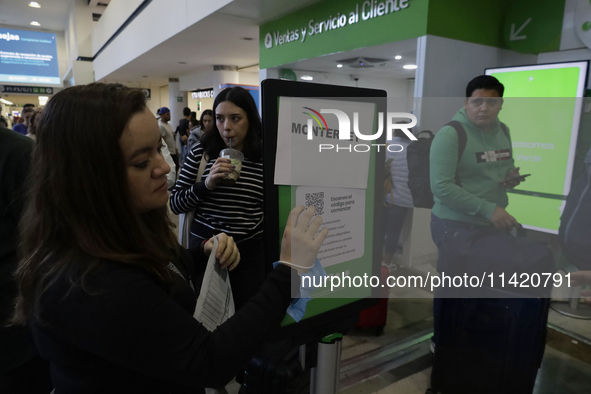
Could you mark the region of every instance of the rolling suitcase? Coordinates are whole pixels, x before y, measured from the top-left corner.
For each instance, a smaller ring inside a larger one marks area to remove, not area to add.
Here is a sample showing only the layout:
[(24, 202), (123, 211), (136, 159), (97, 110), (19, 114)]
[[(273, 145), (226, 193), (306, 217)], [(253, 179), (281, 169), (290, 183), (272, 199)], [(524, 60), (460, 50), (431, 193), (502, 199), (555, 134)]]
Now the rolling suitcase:
[(548, 298), (499, 298), (473, 299), (449, 298), (442, 301), (440, 334), (436, 348), (431, 379), (431, 389), (426, 393), (453, 394), (475, 393), (482, 394), (532, 394), (537, 372), (540, 366), (545, 346), (547, 317), (550, 302)]
[(382, 335), (386, 322), (388, 307), (388, 288), (386, 282), (389, 275), (389, 271), (388, 268), (382, 265), (381, 270), (381, 284), (384, 284), (382, 298), (380, 298), (378, 304), (368, 308), (360, 312), (359, 322), (354, 327), (361, 328), (376, 328), (376, 336)]

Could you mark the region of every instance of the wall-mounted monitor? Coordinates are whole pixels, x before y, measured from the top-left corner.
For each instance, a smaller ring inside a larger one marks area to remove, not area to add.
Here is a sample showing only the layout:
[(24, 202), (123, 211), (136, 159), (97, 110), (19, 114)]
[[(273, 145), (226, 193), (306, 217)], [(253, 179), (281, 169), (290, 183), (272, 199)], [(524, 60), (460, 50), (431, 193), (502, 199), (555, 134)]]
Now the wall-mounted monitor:
[(58, 62), (56, 36), (55, 34), (49, 33), (28, 31), (0, 28), (0, 83), (15, 84), (61, 85)]
[(549, 233), (557, 234), (562, 211), (572, 183), (573, 169), (589, 63), (585, 61), (486, 69), (485, 74), (495, 76), (505, 87), (503, 106), (498, 118), (510, 128), (515, 166), (520, 167), (522, 174), (532, 174), (526, 181), (510, 192), (508, 211), (526, 228)]

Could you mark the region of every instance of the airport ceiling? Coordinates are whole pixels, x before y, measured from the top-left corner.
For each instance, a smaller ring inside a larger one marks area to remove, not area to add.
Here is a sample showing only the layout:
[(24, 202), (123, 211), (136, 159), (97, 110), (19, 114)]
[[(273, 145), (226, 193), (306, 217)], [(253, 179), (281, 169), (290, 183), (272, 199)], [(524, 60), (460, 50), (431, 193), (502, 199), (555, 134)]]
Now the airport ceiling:
[[(106, 77), (105, 80), (138, 83), (167, 84), (168, 77), (176, 77), (203, 71), (210, 71), (215, 64), (234, 65), (245, 71), (258, 72), (259, 50), (259, 26), (322, 0), (236, 0), (173, 37), (158, 45)], [(415, 39), (407, 42), (371, 48), (363, 48), (344, 54), (335, 54), (290, 64), (285, 67), (318, 72), (332, 72), (400, 78), (414, 78), (414, 71), (401, 69), (406, 57), (414, 60), (416, 48)], [(65, 31), (70, 0), (37, 0), (42, 8), (36, 9), (28, 6), (29, 0), (0, 0), (0, 24), (31, 28), (30, 23), (33, 19), (39, 22), (42, 30)], [(387, 62), (383, 62), (371, 68), (348, 68), (336, 69), (336, 61), (356, 57), (387, 57)], [(110, 0), (90, 0), (90, 7), (99, 3), (108, 4)], [(400, 62), (392, 59), (395, 54), (404, 55)]]
[[(29, 24), (33, 21), (39, 22), (40, 25), (39, 30), (65, 31), (68, 21), (68, 13), (71, 1), (67, 0), (36, 0), (41, 8), (34, 8), (29, 6), (30, 0), (0, 0), (0, 23), (17, 27), (36, 28)], [(93, 12), (102, 14), (102, 10), (104, 10), (111, 0), (90, 0), (89, 6), (94, 7)], [(97, 6), (100, 2), (104, 6)]]
[(141, 83), (145, 81), (166, 84), (169, 77), (175, 77), (212, 70), (212, 65), (230, 65), (237, 66), (244, 71), (258, 72), (259, 52), (259, 26), (322, 0), (236, 0), (155, 47), (104, 78), (110, 81), (120, 81)]
[[(408, 40), (357, 49), (342, 53), (332, 54), (287, 64), (281, 67), (305, 71), (328, 73), (347, 74), (353, 76), (362, 76), (381, 77), (403, 79), (410, 79), (415, 78), (415, 69), (403, 69), (404, 65), (416, 65), (416, 53), (417, 39), (408, 39)], [(396, 56), (400, 56), (400, 59), (395, 59)], [(337, 68), (340, 63), (343, 67)]]

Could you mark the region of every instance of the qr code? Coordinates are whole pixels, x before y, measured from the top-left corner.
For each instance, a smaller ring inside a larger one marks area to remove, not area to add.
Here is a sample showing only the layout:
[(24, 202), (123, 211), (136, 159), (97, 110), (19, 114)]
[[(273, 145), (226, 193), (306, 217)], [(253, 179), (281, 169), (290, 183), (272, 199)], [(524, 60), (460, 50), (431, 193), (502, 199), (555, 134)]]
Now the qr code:
[(305, 197), (306, 201), (305, 205), (306, 209), (313, 205), (314, 206), (316, 210), (315, 212), (315, 216), (323, 214), (324, 202), (324, 192), (320, 192), (316, 193), (306, 193)]

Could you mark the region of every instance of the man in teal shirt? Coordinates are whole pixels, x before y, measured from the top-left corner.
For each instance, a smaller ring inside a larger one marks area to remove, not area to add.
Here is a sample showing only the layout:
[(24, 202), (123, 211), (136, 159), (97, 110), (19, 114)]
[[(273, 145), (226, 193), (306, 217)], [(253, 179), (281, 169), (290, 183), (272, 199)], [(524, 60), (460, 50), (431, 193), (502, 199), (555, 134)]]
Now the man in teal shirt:
[[(514, 166), (510, 137), (507, 128), (505, 133), (497, 116), (502, 108), (504, 87), (495, 77), (482, 75), (473, 79), (467, 86), (465, 104), (452, 119), (463, 126), (467, 138), (464, 151), (458, 161), (459, 144), (458, 131), (453, 126), (446, 125), (435, 135), (430, 152), (430, 181), (435, 203), (432, 209), (431, 231), (433, 239), (438, 248), (437, 271), (453, 275), (465, 273), (461, 252), (468, 247), (472, 240), (488, 235), (501, 235), (515, 227), (520, 227), (515, 218), (506, 211), (508, 200), (506, 189), (519, 185), (519, 169)], [(441, 307), (436, 297), (434, 307), (435, 329), (433, 340), (437, 344), (438, 328)]]
[[(505, 210), (508, 204), (506, 188), (516, 186), (520, 181), (507, 181), (519, 176), (519, 167), (515, 169), (510, 140), (501, 127), (498, 115), (502, 108), (504, 87), (496, 78), (484, 75), (475, 78), (468, 85), (464, 107), (457, 112), (453, 119), (461, 124), (466, 132), (467, 140), (465, 149), (458, 163), (458, 133), (453, 126), (444, 126), (436, 135), (430, 151), (430, 166), (431, 188), (434, 195), (435, 204), (432, 210), (433, 215), (440, 219), (463, 222), (481, 226), (489, 226), (494, 225), (497, 229), (506, 230), (519, 226), (515, 219)], [(456, 183), (456, 175), (461, 182), (461, 186)]]

